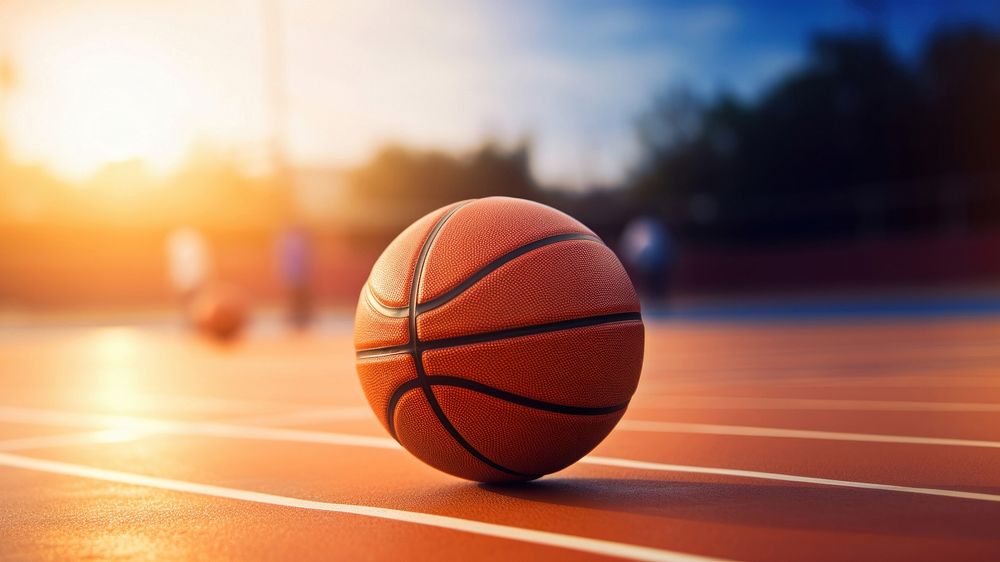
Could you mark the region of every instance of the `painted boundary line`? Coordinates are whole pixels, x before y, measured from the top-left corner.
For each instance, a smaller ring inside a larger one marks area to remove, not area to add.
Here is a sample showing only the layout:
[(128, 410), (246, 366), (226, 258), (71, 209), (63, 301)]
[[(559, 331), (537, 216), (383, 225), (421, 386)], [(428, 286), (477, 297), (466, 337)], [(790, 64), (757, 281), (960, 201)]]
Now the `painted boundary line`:
[[(116, 420), (125, 425), (114, 431), (131, 432), (134, 439), (146, 434), (190, 435), (240, 439), (308, 443), (328, 445), (353, 446), (401, 451), (403, 447), (389, 438), (327, 432), (255, 427), (209, 422), (191, 422), (129, 418), (13, 408), (0, 408), (0, 418), (25, 423), (62, 426), (77, 426), (81, 420), (91, 419), (90, 425), (102, 425), (98, 420)], [(577, 462), (582, 464), (663, 472), (699, 474), (797, 483), (857, 489), (884, 491), (992, 502), (1000, 502), (1000, 495), (994, 494), (833, 479), (737, 469), (681, 465), (599, 456), (587, 456)], [(93, 432), (100, 436), (107, 431)], [(124, 440), (120, 434), (118, 441)]]
[(993, 502), (1000, 502), (1000, 495), (952, 490), (905, 486), (886, 484), (832, 479), (785, 474), (736, 469), (695, 467), (684, 465), (677, 465), (598, 456), (588, 456), (578, 462), (603, 466), (682, 473), (707, 474), (753, 479), (790, 482), (837, 487), (907, 493)]
[(108, 429), (104, 430), (69, 434), (50, 435), (16, 438), (0, 441), (0, 451), (11, 451), (92, 445), (106, 443), (123, 442), (137, 439), (144, 434), (118, 429)]
[(657, 400), (666, 404), (653, 404), (649, 397), (642, 401), (632, 403), (632, 407), (642, 409), (666, 409), (689, 408), (715, 410), (723, 409), (768, 410), (826, 410), (869, 411), (930, 412), (1000, 412), (1000, 404), (996, 403), (868, 400), (796, 398), (748, 397), (704, 396), (698, 395), (677, 397), (667, 400)]
[(699, 556), (649, 547), (496, 524), (445, 516), (385, 508), (301, 499), (231, 488), (156, 477), (97, 468), (80, 465), (0, 453), (0, 466), (85, 478), (254, 503), (293, 508), (355, 515), (422, 525), (473, 534), (644, 562), (718, 562), (722, 559)]
[(882, 443), (990, 448), (1000, 448), (1000, 442), (994, 441), (912, 436), (856, 433), (790, 429), (764, 427), (652, 421), (634, 420), (622, 420), (618, 426), (619, 430), (639, 432), (674, 433), (708, 434), (717, 435), (825, 440)]
[(343, 407), (321, 408), (288, 412), (231, 418), (226, 420), (229, 423), (235, 423), (251, 425), (278, 426), (286, 426), (310, 424), (332, 421), (341, 421), (365, 419), (370, 419), (371, 410), (368, 406), (358, 407)]

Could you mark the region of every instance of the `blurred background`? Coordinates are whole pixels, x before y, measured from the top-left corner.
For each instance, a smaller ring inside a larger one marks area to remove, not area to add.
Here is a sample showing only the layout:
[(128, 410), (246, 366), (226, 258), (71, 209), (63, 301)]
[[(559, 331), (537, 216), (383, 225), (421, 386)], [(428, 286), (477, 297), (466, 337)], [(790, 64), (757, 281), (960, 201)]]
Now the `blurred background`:
[(653, 311), (682, 313), (706, 303), (844, 296), (882, 302), (911, 295), (959, 295), (979, 307), (1000, 290), (1000, 3), (955, 1), (697, 2), (525, 2), (429, 0), (418, 2), (3, 0), (0, 4), (0, 321), (15, 325), (38, 317), (108, 319), (173, 310), (207, 284), (224, 281), (257, 309), (284, 315), (301, 328), (320, 312), (350, 312), (374, 259), (391, 239), (416, 218), (451, 201), (497, 194), (529, 198), (557, 207), (582, 220), (619, 252)]

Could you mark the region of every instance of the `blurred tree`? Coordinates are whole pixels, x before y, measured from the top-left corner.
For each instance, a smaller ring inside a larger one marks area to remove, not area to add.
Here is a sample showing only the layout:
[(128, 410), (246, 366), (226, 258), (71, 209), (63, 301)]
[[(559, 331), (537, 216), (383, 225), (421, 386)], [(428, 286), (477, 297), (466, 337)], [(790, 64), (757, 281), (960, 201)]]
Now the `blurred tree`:
[(291, 212), (288, 194), (284, 191), (285, 187), (268, 178), (250, 178), (242, 171), (232, 155), (207, 144), (201, 143), (195, 145), (178, 171), (169, 178), (167, 188), (158, 203), (171, 224), (191, 224), (204, 227), (211, 226), (241, 229), (273, 228), (285, 221)]
[(920, 70), (924, 108), (920, 152), (923, 157), (915, 163), (923, 174), (945, 174), (1000, 171), (1000, 160), (996, 157), (1000, 139), (1000, 36), (982, 29), (972, 28), (953, 28), (941, 30), (931, 37), (923, 55)]
[[(370, 162), (349, 172), (347, 178), (349, 197), (354, 208), (371, 210), (363, 218), (371, 226), (397, 231), (418, 217), (434, 209), (458, 200), (496, 195), (503, 195), (526, 198), (537, 198), (538, 192), (530, 171), (529, 145), (526, 141), (507, 149), (493, 142), (488, 142), (469, 154), (458, 156), (435, 151), (420, 151), (397, 146), (388, 146), (379, 151)], [(376, 209), (382, 220), (372, 216)]]
[[(639, 121), (637, 133), (644, 157), (629, 182), (640, 206), (656, 210), (685, 235), (729, 243), (815, 236), (848, 235), (894, 228), (929, 228), (942, 220), (941, 205), (972, 206), (971, 200), (983, 197), (981, 175), (1000, 173), (1000, 160), (995, 157), (1000, 137), (1000, 36), (981, 29), (947, 29), (930, 36), (923, 56), (912, 65), (897, 57), (878, 34), (821, 35), (814, 38), (807, 62), (778, 81), (751, 104), (725, 94), (708, 103), (680, 88), (655, 99), (652, 107)], [(990, 221), (1000, 222), (998, 206)], [(997, 199), (996, 186), (986, 186)]]

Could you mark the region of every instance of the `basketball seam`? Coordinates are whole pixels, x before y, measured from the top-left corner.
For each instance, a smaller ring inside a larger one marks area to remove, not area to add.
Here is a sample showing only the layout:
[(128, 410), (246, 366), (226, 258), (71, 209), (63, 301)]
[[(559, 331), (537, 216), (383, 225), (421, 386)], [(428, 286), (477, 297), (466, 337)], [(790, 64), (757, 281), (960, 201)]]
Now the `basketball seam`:
[(398, 403), (404, 395), (420, 386), (420, 380), (415, 378), (398, 385), (391, 395), (387, 405), (386, 418), (386, 423), (392, 436), (398, 440), (395, 430), (395, 422), (394, 420), (396, 407)]
[[(420, 342), (420, 350), (435, 349), (442, 349), (478, 343), (486, 343), (527, 336), (561, 331), (585, 327), (591, 327), (622, 322), (641, 321), (641, 314), (637, 312), (626, 312), (602, 315), (583, 317), (549, 323), (525, 326), (495, 331), (431, 340), (424, 340)], [(356, 359), (365, 359), (412, 353), (413, 347), (411, 343), (405, 344), (360, 350), (356, 352)]]
[(416, 311), (418, 315), (443, 305), (457, 297), (488, 275), (513, 260), (536, 249), (564, 241), (579, 240), (588, 240), (604, 244), (596, 235), (581, 233), (566, 233), (543, 238), (523, 245), (499, 257), (471, 275), (454, 288), (429, 301), (417, 305)]
[[(603, 245), (603, 241), (595, 235), (582, 233), (563, 233), (542, 238), (522, 245), (492, 261), (473, 273), (458, 285), (435, 298), (423, 303), (419, 303), (416, 310), (417, 314), (429, 311), (445, 304), (456, 298), (491, 273), (513, 260), (536, 249), (564, 241), (581, 240), (593, 241)], [(408, 317), (410, 308), (406, 306), (398, 307), (385, 304), (371, 288), (368, 282), (364, 288), (366, 292), (366, 298), (374, 311), (384, 316), (392, 318), (401, 318)]]
[[(544, 401), (513, 393), (469, 379), (448, 375), (426, 375), (429, 386), (436, 386), (457, 387), (500, 399), (504, 401), (533, 409), (562, 414), (581, 416), (592, 416), (603, 415), (620, 411), (628, 406), (629, 400), (612, 406), (598, 407), (572, 406)], [(395, 394), (404, 394), (416, 386), (405, 383), (397, 387)], [(390, 409), (395, 401), (390, 398)]]
[(588, 327), (614, 323), (641, 320), (641, 315), (637, 312), (625, 312), (577, 318), (541, 324), (511, 328), (492, 332), (459, 336), (425, 341), (421, 347), (422, 350), (447, 348), (478, 343), (484, 343), (513, 338), (584, 327)]
[[(409, 306), (404, 306), (398, 307), (384, 302), (380, 296), (371, 288), (371, 275), (364, 284), (362, 291), (366, 301), (369, 303), (374, 311), (390, 318), (405, 318), (408, 316)], [(459, 208), (472, 200), (458, 203), (456, 208), (451, 209), (441, 218), (436, 221), (433, 227), (421, 238), (420, 242), (422, 247), (434, 233), (439, 224)], [(411, 279), (411, 288), (414, 283)]]
[[(509, 392), (471, 380), (447, 375), (427, 375), (428, 385), (433, 386), (439, 386), (458, 387), (532, 409), (574, 416), (594, 416), (605, 415), (618, 412), (628, 407), (630, 401), (607, 407), (586, 407), (570, 406), (542, 401)], [(420, 381), (416, 379), (410, 379), (397, 387), (390, 397), (387, 408), (387, 424), (390, 428), (394, 427), (395, 409), (401, 399), (407, 394), (420, 386)]]
[[(441, 424), (457, 443), (473, 456), (494, 469), (514, 476), (526, 478), (535, 478), (539, 476), (515, 471), (505, 467), (491, 460), (469, 443), (458, 431), (443, 412), (429, 383), (423, 367), (420, 344), (417, 331), (417, 296), (424, 265), (434, 240), (447, 221), (469, 202), (459, 204), (443, 216), (435, 225), (421, 247), (414, 269), (409, 298), (409, 334), (417, 378), (428, 403)], [(394, 438), (398, 439), (393, 428), (390, 432)]]

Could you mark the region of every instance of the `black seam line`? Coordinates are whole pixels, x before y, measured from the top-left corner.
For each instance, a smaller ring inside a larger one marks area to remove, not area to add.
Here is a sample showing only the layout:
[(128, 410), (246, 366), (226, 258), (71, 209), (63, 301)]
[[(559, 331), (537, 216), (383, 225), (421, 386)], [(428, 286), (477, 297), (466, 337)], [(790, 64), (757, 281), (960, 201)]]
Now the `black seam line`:
[(494, 397), (509, 402), (534, 409), (563, 414), (582, 416), (589, 416), (602, 415), (617, 412), (627, 407), (629, 403), (628, 401), (607, 407), (579, 407), (547, 402), (512, 393), (471, 380), (447, 375), (427, 375), (428, 383), (432, 386), (441, 386), (458, 387)]
[(434, 309), (452, 300), (470, 288), (483, 278), (513, 260), (536, 249), (563, 241), (576, 240), (587, 240), (602, 243), (601, 239), (592, 234), (574, 233), (567, 233), (546, 237), (521, 246), (505, 254), (484, 266), (454, 288), (434, 299), (417, 305), (415, 313), (419, 314)]
[(425, 373), (420, 354), (420, 345), (417, 329), (417, 302), (420, 285), (420, 280), (427, 257), (434, 240), (448, 219), (468, 203), (463, 203), (458, 205), (441, 218), (429, 234), (422, 247), (416, 263), (410, 288), (409, 311), (409, 319), (410, 339), (418, 379), (428, 402), (441, 424), (451, 435), (457, 443), (478, 459), (494, 469), (517, 477), (528, 478), (536, 478), (540, 475), (535, 475), (518, 472), (505, 467), (491, 460), (469, 443), (457, 430), (444, 413), (432, 390)]
[[(431, 386), (443, 386), (458, 387), (494, 397), (508, 402), (534, 409), (570, 415), (585, 416), (603, 415), (618, 412), (628, 407), (629, 401), (607, 407), (581, 407), (550, 403), (511, 393), (480, 383), (462, 378), (444, 375), (426, 375), (426, 381)], [(394, 427), (394, 415), (397, 404), (407, 393), (420, 387), (420, 379), (411, 379), (397, 387), (390, 398), (387, 409), (387, 423), (390, 427)]]
[[(397, 346), (401, 348), (405, 347), (408, 353), (412, 354), (414, 361), (416, 376), (414, 380), (421, 384), (424, 377), (423, 366), (419, 354), (419, 342), (417, 336), (415, 305), (417, 298), (416, 293), (419, 287), (419, 278), (422, 273), (423, 265), (432, 243), (447, 220), (468, 202), (458, 204), (436, 221), (421, 246), (415, 263), (410, 286), (407, 311), (408, 334), (409, 342), (404, 346)], [(394, 423), (389, 423), (389, 430), (392, 437), (398, 441)], [(388, 410), (386, 416), (387, 422), (392, 419)], [(424, 385), (428, 395), (430, 389)]]
[[(435, 340), (425, 340), (418, 343), (417, 352), (421, 352), (428, 349), (438, 349), (475, 343), (482, 343), (542, 333), (628, 321), (641, 321), (641, 314), (637, 312), (628, 312), (579, 318), (570, 320), (515, 328), (503, 330)], [(368, 349), (356, 352), (356, 358), (362, 359), (412, 353), (414, 349), (411, 344)]]
[(593, 316), (543, 324), (514, 328), (491, 332), (467, 335), (421, 342), (419, 351), (452, 347), (476, 343), (482, 343), (537, 334), (620, 322), (641, 320), (641, 314), (637, 311)]
[[(483, 278), (498, 269), (505, 264), (533, 250), (563, 241), (578, 240), (592, 241), (604, 244), (600, 238), (592, 234), (576, 233), (564, 233), (543, 238), (519, 247), (503, 255), (479, 269), (457, 286), (443, 294), (427, 302), (418, 304), (416, 308), (417, 314), (434, 309), (452, 300), (470, 288)], [(385, 305), (371, 289), (367, 283), (365, 288), (367, 292), (366, 297), (374, 310), (384, 316), (401, 318), (409, 316), (409, 306), (397, 307)]]
[(398, 386), (391, 396), (387, 406), (387, 411), (386, 415), (387, 425), (390, 429), (390, 432), (396, 439), (394, 414), (399, 401), (404, 395), (410, 391), (420, 387), (421, 383), (420, 379), (415, 378), (409, 380)]

